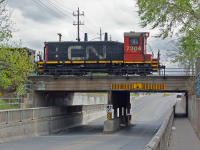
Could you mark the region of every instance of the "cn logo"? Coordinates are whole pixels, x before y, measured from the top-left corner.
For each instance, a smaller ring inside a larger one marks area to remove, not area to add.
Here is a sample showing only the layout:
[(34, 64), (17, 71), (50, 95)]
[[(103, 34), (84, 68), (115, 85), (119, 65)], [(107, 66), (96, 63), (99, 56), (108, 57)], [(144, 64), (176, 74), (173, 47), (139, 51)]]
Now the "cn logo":
[(89, 50), (90, 48), (92, 52), (101, 60), (107, 59), (106, 58), (106, 45), (104, 45), (103, 48), (103, 56), (102, 56), (96, 51), (94, 47), (90, 46), (87, 46), (86, 49), (86, 56), (84, 57), (73, 57), (71, 56), (73, 48), (74, 49), (83, 49), (83, 46), (70, 46), (68, 49), (68, 59), (71, 60), (85, 60), (89, 59)]

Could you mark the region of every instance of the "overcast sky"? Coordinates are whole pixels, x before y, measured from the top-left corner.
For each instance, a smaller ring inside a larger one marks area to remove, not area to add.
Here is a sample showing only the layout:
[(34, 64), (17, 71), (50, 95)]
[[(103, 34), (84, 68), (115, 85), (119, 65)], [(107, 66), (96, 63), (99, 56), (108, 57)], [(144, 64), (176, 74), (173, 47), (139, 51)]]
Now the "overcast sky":
[[(139, 25), (140, 19), (137, 12), (136, 1), (134, 0), (8, 0), (7, 6), (13, 9), (12, 19), (15, 23), (14, 28), (20, 30), (12, 34), (14, 35), (12, 40), (17, 41), (22, 40), (22, 46), (30, 48), (39, 51), (43, 51), (44, 43), (46, 41), (58, 41), (59, 39), (57, 33), (62, 33), (62, 41), (76, 41), (77, 35), (77, 26), (73, 26), (73, 21), (77, 21), (77, 17), (73, 16), (73, 12), (77, 13), (78, 6), (79, 7), (81, 15), (84, 10), (84, 16), (80, 16), (80, 21), (83, 22), (84, 20), (84, 25), (80, 25), (80, 35), (82, 41), (86, 31), (88, 34), (89, 40), (98, 40), (100, 29), (101, 28), (103, 33), (107, 31), (110, 39), (110, 34), (113, 41), (123, 42), (123, 33), (132, 31), (139, 32), (150, 32), (150, 36), (147, 42), (151, 47), (154, 52), (154, 56), (158, 57), (157, 56), (157, 52), (160, 48), (162, 56), (164, 56), (164, 52), (168, 49), (167, 44), (169, 40), (164, 40), (153, 38), (159, 31), (159, 29), (154, 30), (150, 30), (150, 26), (142, 29)], [(151, 51), (147, 45), (147, 52), (151, 54)]]

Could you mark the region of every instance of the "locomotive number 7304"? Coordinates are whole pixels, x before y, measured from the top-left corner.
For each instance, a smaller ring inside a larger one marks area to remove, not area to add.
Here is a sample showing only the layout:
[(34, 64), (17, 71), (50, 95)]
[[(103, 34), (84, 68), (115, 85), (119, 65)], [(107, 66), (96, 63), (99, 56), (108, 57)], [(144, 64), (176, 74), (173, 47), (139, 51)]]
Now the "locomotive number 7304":
[(137, 50), (141, 51), (141, 46), (127, 46), (127, 51), (130, 50), (132, 52), (136, 52)]

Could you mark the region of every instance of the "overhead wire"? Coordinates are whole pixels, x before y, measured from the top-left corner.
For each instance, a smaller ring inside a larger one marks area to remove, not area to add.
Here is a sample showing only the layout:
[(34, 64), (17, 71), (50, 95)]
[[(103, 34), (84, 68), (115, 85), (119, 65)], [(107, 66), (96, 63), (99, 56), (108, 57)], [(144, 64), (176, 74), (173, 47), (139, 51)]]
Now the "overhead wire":
[[(70, 23), (70, 22), (68, 22), (68, 20), (66, 20), (65, 18), (63, 19), (63, 17), (58, 14), (47, 7), (45, 7), (45, 5), (42, 2), (40, 2), (40, 0), (38, 0), (39, 2), (41, 3), (40, 5), (36, 0), (33, 1), (36, 2), (37, 4), (55, 16), (67, 22)], [(41, 4), (43, 4), (41, 5)], [(43, 5), (43, 6), (42, 6)]]
[[(60, 11), (63, 10), (62, 8), (56, 5), (49, 0), (46, 0), (47, 2), (57, 10), (68, 17), (73, 20), (73, 18), (72, 18), (64, 13), (65, 12)], [(70, 14), (72, 15), (71, 12)], [(58, 9), (62, 9), (60, 10)], [(65, 11), (66, 10), (64, 10), (64, 11)], [(69, 12), (68, 11), (68, 13), (69, 13)]]
[[(67, 8), (73, 11), (76, 11), (71, 8), (69, 8), (65, 6)], [(66, 3), (61, 0), (65, 5)], [(54, 0), (56, 1), (58, 0)]]
[[(87, 30), (95, 37), (97, 36), (93, 33), (95, 32), (92, 32), (85, 24), (84, 26), (86, 27), (86, 31)], [(74, 11), (68, 4), (69, 7), (66, 7), (60, 3), (56, 0), (55, 0), (57, 3), (66, 8)], [(84, 16), (84, 17), (88, 22), (89, 23), (94, 26), (98, 31), (99, 29), (98, 28), (87, 19), (88, 18)], [(62, 1), (65, 5), (67, 3), (65, 3)], [(65, 12), (70, 13), (68, 11)]]
[[(66, 22), (71, 24), (73, 22), (71, 22), (73, 19), (67, 15), (67, 14), (60, 10), (58, 9), (61, 9), (68, 13), (72, 15), (72, 14), (67, 11), (66, 11), (57, 5), (52, 2), (53, 1), (47, 0), (46, 1), (46, 2), (57, 10), (64, 15), (68, 17), (68, 19), (64, 17), (50, 8), (39, 0), (38, 1), (34, 0), (34, 2), (36, 2), (40, 7), (44, 8), (44, 9), (52, 14), (57, 17), (61, 19)], [(86, 33), (89, 32), (92, 36), (92, 37), (90, 36), (87, 37), (89, 38), (91, 37), (92, 40), (92, 38), (94, 39), (98, 36), (93, 33), (95, 32), (93, 32), (85, 25), (84, 25), (81, 31), (83, 34), (84, 32), (82, 30), (86, 31)], [(90, 23), (88, 19), (85, 17), (88, 21), (88, 22), (94, 26), (95, 27), (92, 23)], [(70, 8), (64, 6), (65, 8), (70, 9)], [(61, 5), (60, 3), (56, 1), (57, 3)], [(69, 20), (70, 19), (72, 20)]]

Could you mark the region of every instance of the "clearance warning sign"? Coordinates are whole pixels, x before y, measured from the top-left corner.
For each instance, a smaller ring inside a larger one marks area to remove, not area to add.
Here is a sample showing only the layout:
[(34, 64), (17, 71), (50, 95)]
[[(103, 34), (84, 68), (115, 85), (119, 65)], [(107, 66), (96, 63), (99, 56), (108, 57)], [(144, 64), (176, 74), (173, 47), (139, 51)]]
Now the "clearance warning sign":
[(146, 84), (138, 83), (134, 83), (132, 84), (111, 84), (111, 89), (165, 89), (165, 84)]

